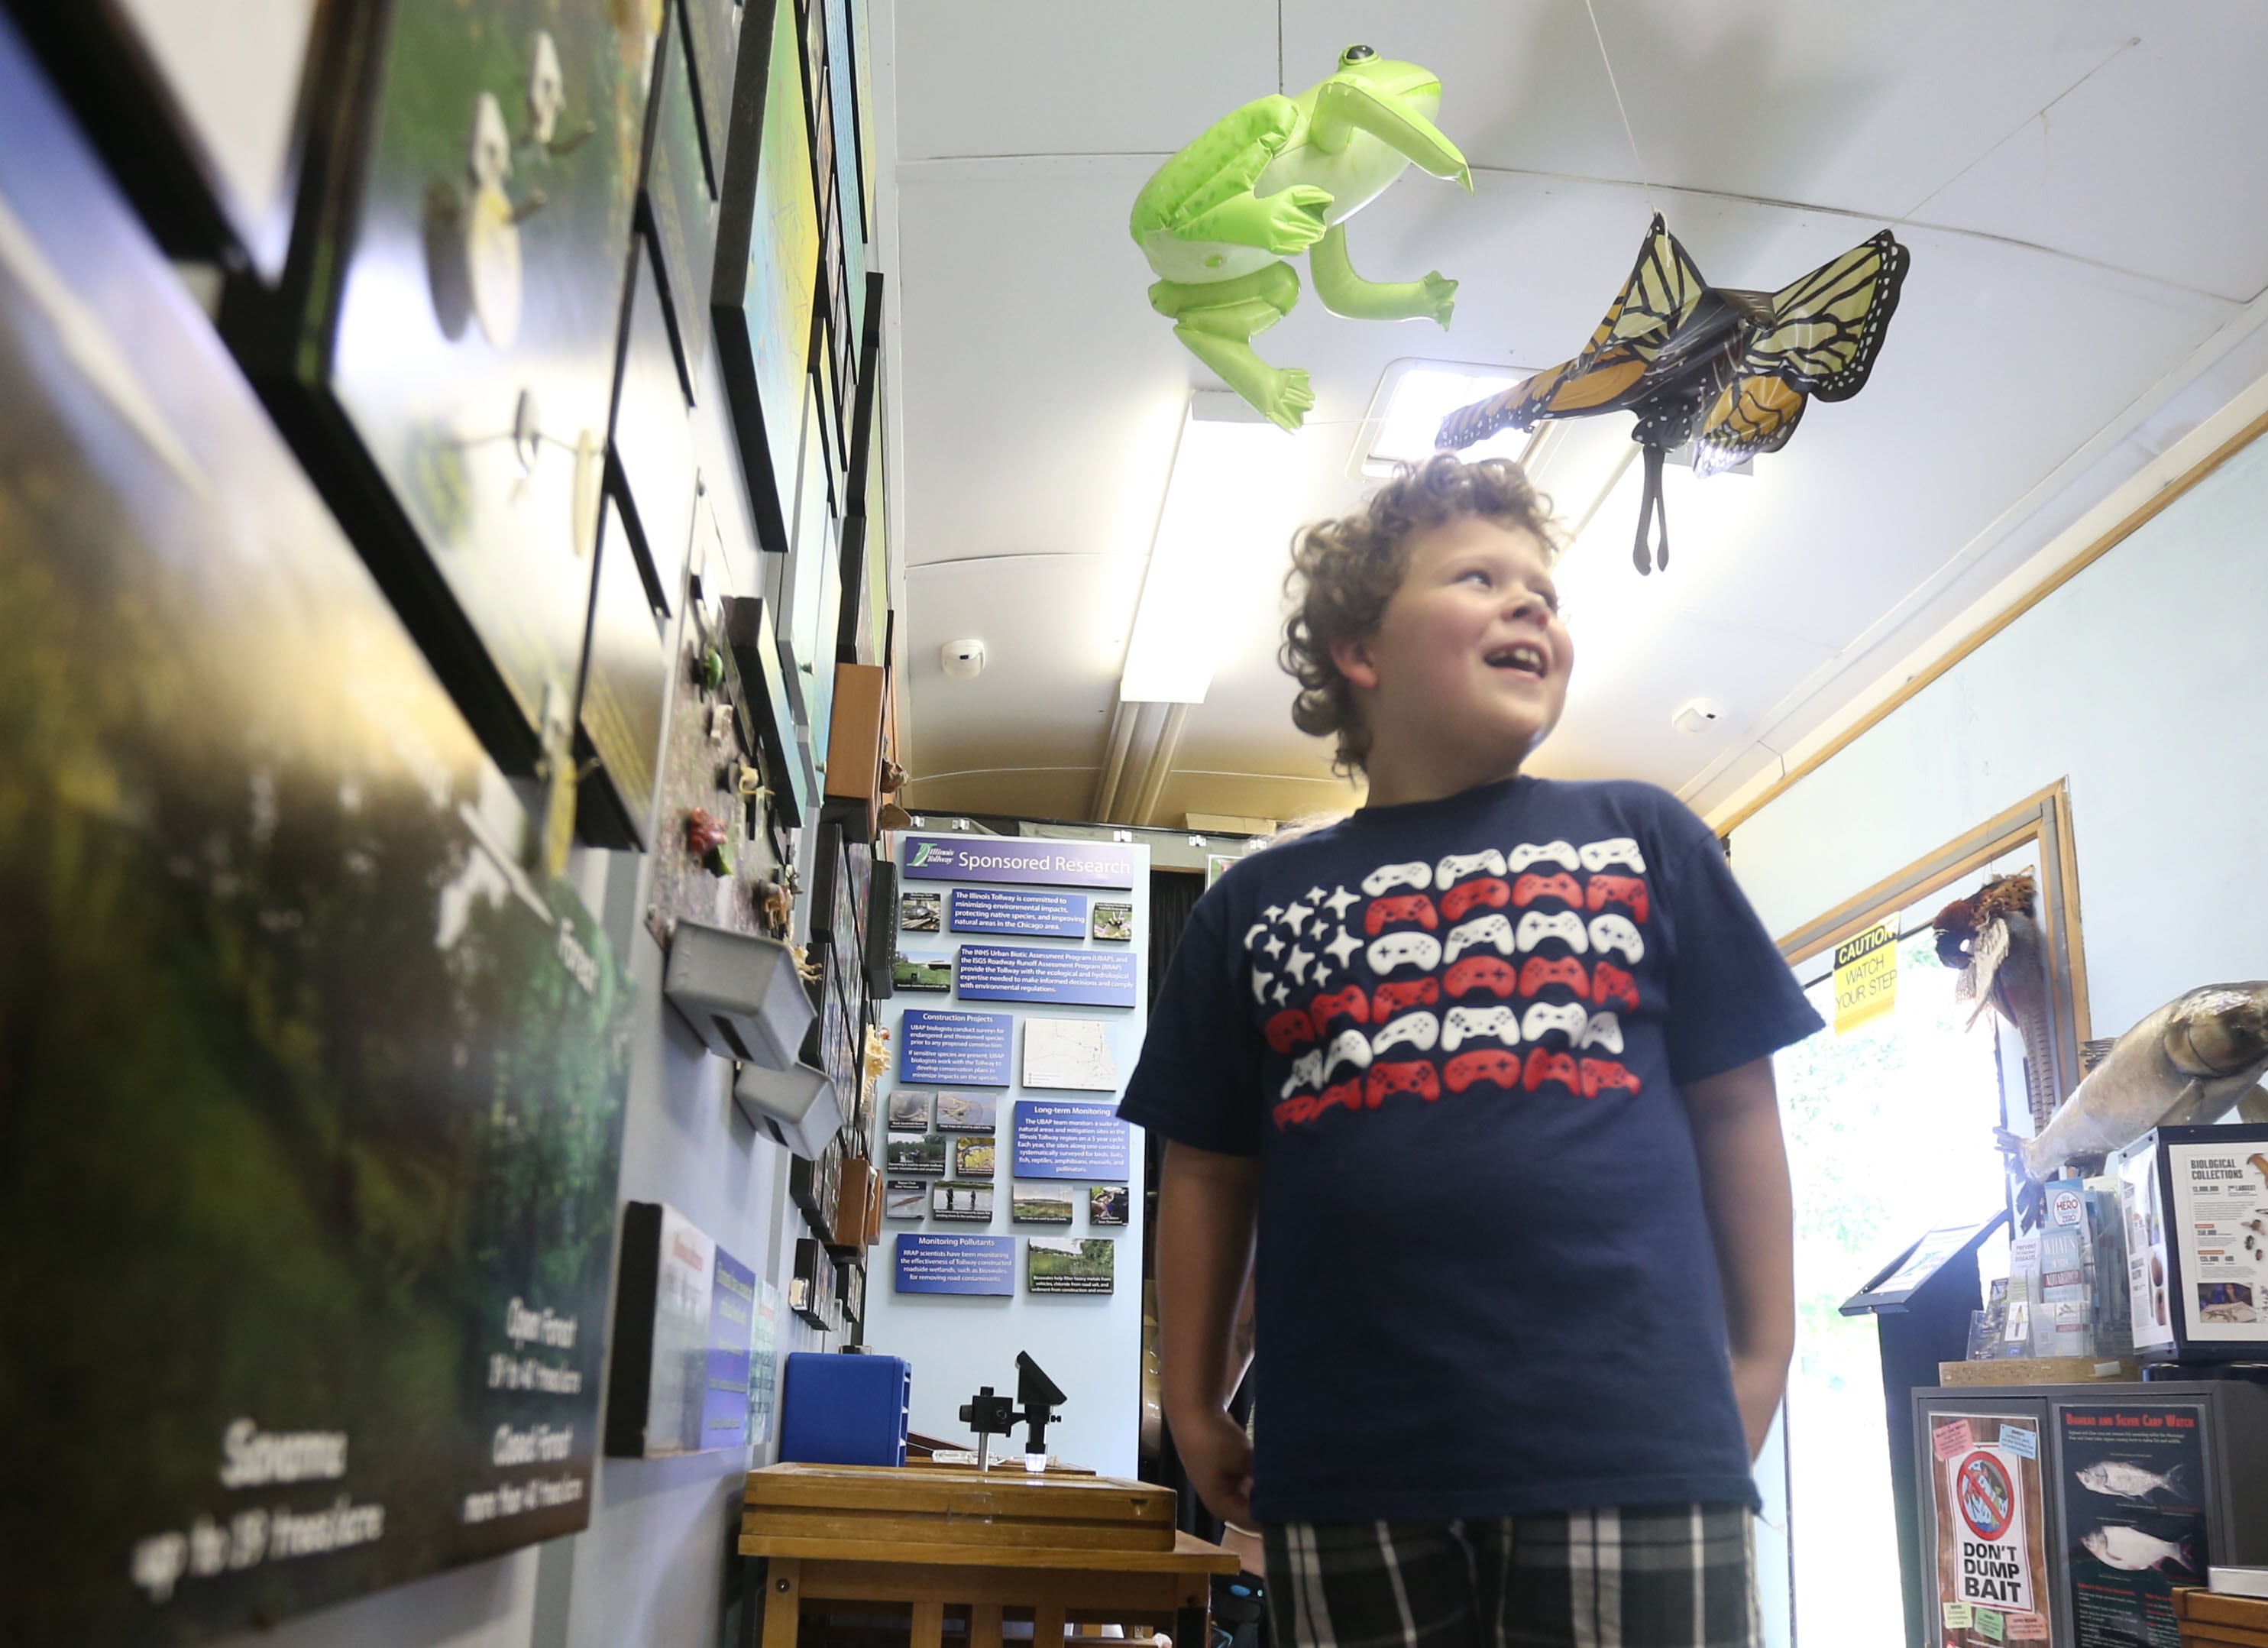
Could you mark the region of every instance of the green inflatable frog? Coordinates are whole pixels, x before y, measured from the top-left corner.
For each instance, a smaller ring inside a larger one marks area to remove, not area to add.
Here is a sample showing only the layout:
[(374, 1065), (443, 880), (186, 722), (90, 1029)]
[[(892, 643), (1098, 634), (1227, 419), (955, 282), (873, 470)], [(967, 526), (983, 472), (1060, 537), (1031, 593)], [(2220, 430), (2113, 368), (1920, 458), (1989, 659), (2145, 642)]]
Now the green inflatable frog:
[(1271, 368), (1253, 351), (1249, 340), (1292, 310), (1300, 294), (1298, 274), (1284, 258), (1307, 250), (1317, 294), (1330, 313), (1370, 321), (1431, 318), (1447, 329), (1457, 283), (1433, 271), (1413, 282), (1374, 283), (1357, 276), (1348, 259), (1344, 221), (1384, 191), (1412, 161), (1429, 174), (1472, 187), (1469, 167), (1459, 150), (1432, 123), (1442, 92), (1439, 78), (1420, 66), (1381, 58), (1366, 45), (1344, 50), (1334, 74), (1296, 97), (1267, 96), (1234, 111), (1169, 159), (1146, 184), (1135, 203), (1130, 229), (1160, 279), (1148, 292), (1153, 307), (1176, 322), (1175, 336), (1245, 399), (1285, 430), (1297, 430), (1314, 401), (1305, 370)]

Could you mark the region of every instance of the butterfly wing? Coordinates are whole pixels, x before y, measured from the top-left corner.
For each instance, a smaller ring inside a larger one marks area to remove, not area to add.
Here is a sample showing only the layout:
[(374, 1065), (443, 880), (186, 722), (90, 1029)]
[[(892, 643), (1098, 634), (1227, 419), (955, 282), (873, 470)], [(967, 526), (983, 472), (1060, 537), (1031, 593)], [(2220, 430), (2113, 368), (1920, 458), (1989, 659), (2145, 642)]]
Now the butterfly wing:
[(1802, 394), (1831, 402), (1851, 398), (1864, 387), (1897, 303), (1911, 255), (1886, 229), (1772, 296), (1771, 319), (1760, 326), (1747, 345), (1741, 370), (1743, 376), (1773, 375)]
[(1436, 444), (1446, 449), (1463, 449), (1506, 428), (1527, 428), (1540, 420), (1615, 410), (1643, 397), (1648, 373), (1702, 304), (1709, 290), (1697, 268), (1657, 213), (1631, 274), (1581, 353), (1488, 399), (1452, 412), (1443, 422)]
[(1864, 387), (1896, 305), (1911, 255), (1885, 230), (1771, 297), (1768, 317), (1758, 323), (1744, 348), (1738, 371), (1712, 404), (1696, 440), (1696, 475), (1711, 475), (1786, 446), (1811, 397), (1829, 402), (1848, 399)]

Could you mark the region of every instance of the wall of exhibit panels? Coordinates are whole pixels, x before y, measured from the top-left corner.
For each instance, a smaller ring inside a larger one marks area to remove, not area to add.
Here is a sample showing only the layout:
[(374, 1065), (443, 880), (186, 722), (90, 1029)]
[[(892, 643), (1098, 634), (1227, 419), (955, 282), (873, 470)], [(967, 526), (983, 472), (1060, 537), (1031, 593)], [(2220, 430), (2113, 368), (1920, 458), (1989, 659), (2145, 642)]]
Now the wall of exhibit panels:
[[(2268, 616), (2268, 568), (2257, 553), (2258, 521), (2268, 502), (2268, 443), (2255, 442), (1734, 831), (1731, 863), (1772, 932), (1789, 931), (2055, 781), (2068, 779), (2094, 1034), (2115, 1036), (2165, 1001), (2198, 984), (2262, 976), (2268, 885), (2238, 869), (2268, 853), (2268, 760), (2245, 709), (2268, 695), (2268, 656), (2257, 640)], [(2210, 877), (2210, 898), (2182, 898), (2171, 888)]]
[[(870, 1015), (855, 928), (813, 931), (810, 888), (823, 859), (864, 870), (859, 854), (820, 851), (836, 664), (888, 665), (885, 491), (865, 262), (878, 207), (865, 0), (398, 0), (392, 6), (268, 6), (222, 54), (158, 9), (11, 6), (0, 46), (18, 158), (0, 176), (21, 240), (0, 310), (33, 336), (57, 286), (103, 293), (111, 355), (168, 371), (159, 409), (200, 432), (179, 452), (144, 408), (138, 454), (204, 484), (180, 516), (242, 598), (180, 599), (182, 623), (212, 622), (166, 661), (175, 691), (197, 685), (184, 657), (272, 680), (263, 702), (306, 700), (357, 773), (276, 796), (274, 762), (250, 767), (247, 852), (394, 787), (434, 808), (436, 839), (388, 835), (462, 868), (399, 884), (379, 906), (423, 956), (381, 957), (366, 920), (333, 980), (310, 977), (335, 859), (255, 913), (264, 978), (307, 1001), (352, 979), (379, 1037), (417, 1031), (416, 994), (448, 979), (482, 1044), (459, 1113), (433, 1102), (380, 1137), (363, 1071), (342, 1074), (343, 1024), (274, 1093), (217, 1053), (209, 1077), (238, 1145), (357, 1097), (331, 1163), (270, 1150), (274, 1182), (232, 1203), (256, 1252), (298, 1263), (238, 1261), (229, 1308), (166, 1338), (202, 1403), (338, 1445), (325, 1481), (233, 1476), (217, 1419), (173, 1473), (110, 1414), (41, 1415), (58, 1434), (114, 1435), (136, 1493), (45, 1500), (103, 1595), (105, 1639), (160, 1641), (284, 1618), (266, 1643), (534, 1643), (718, 1640), (739, 1471), (770, 1456), (770, 1440), (680, 1458), (600, 1458), (598, 1442), (622, 1204), (665, 1201), (784, 1294), (816, 1225), (787, 1157), (732, 1102), (733, 1073), (664, 1001), (668, 939), (685, 918), (806, 941), (855, 1039)], [(284, 1344), (256, 1401), (192, 1353), (257, 1325)], [(504, 1257), (417, 1211), (509, 1204), (547, 1237)], [(151, 242), (176, 260), (231, 270), (208, 329), (168, 291)], [(858, 1323), (831, 1301), (828, 1332), (781, 1310), (779, 1353), (855, 1338)], [(180, 1202), (145, 1173), (105, 1209), (51, 1208), (84, 1223)], [(277, 1327), (335, 1253), (334, 1297), (303, 1342)], [(479, 942), (501, 985), (473, 1002), (443, 957)], [(113, 628), (77, 675), (134, 679), (141, 658)], [(233, 751), (205, 742), (184, 795), (228, 789)], [(541, 1049), (591, 1089), (567, 1115), (533, 1058)], [(495, 1397), (544, 1356), (557, 1403)], [(402, 1362), (428, 1327), (471, 1371)], [(137, 1216), (125, 1224), (190, 1260), (210, 1246)], [(357, 1408), (341, 1369), (384, 1372), (385, 1403)], [(197, 883), (200, 898), (241, 897), (244, 863)], [(288, 1219), (304, 1202), (357, 1228), (300, 1231)], [(199, 1401), (141, 1400), (196, 1431)], [(533, 1006), (567, 987), (571, 1034)], [(518, 1312), (524, 1295), (559, 1301), (551, 1328)], [(124, 488), (131, 467), (111, 462), (85, 484)], [(251, 999), (199, 1008), (225, 1030)]]
[[(1113, 1107), (1138, 1056), (1147, 1018), (1149, 849), (1103, 841), (974, 835), (901, 836), (893, 855), (902, 868), (891, 1074), (875, 1106), (874, 1134), (885, 1186), (884, 1232), (872, 1260), (867, 1336), (873, 1349), (913, 1363), (912, 1428), (939, 1438), (970, 1438), (957, 1411), (983, 1385), (1013, 1394), (1018, 1351), (1028, 1353), (1069, 1398), (1049, 1435), (1049, 1451), (1065, 1461), (1120, 1476), (1138, 1475), (1143, 1232), (1141, 1131), (1117, 1122), (1127, 1174), (1034, 1179), (1019, 1171), (1018, 1112), (1044, 1105), (1059, 1119), (1086, 1106)], [(942, 859), (923, 865), (924, 842), (945, 853), (1046, 859), (1058, 851), (1119, 861), (1097, 880), (1052, 879), (1047, 867), (957, 870)], [(1109, 1071), (1036, 1068), (1034, 1025), (1100, 1026)], [(919, 1014), (945, 1015), (949, 1038), (970, 1045), (968, 1080), (933, 1074), (918, 1062), (923, 1038), (907, 1022)], [(1004, 1048), (979, 1049), (951, 1020), (1005, 1017)], [(1045, 1274), (1106, 1258), (1095, 1244), (1108, 1244), (1109, 1276), (1051, 1282)], [(1005, 998), (1006, 993), (1108, 995), (1129, 1005)], [(923, 1138), (944, 1155), (933, 1171), (908, 1171), (913, 1146)], [(988, 1145), (990, 1174), (972, 1171), (960, 1152)], [(1079, 1158), (1066, 1154), (1047, 1165), (1076, 1172)], [(973, 1262), (954, 1251), (975, 1239)], [(995, 1452), (1025, 1446), (1022, 1431)], [(1045, 1290), (1108, 1285), (1108, 1292)], [(1085, 987), (1114, 969), (1103, 990)]]

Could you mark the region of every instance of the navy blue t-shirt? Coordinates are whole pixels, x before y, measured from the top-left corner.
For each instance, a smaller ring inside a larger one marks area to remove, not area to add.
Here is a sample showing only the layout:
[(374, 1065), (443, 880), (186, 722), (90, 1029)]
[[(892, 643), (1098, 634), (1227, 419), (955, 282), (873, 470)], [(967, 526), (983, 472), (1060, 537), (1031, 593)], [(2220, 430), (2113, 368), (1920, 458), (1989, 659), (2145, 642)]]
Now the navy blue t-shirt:
[(1175, 1142), (1260, 1159), (1256, 1511), (1263, 1520), (1444, 1519), (1660, 1503), (1756, 1501), (1744, 1433), (1731, 1388), (1721, 1296), (1688, 1113), (1677, 1086), (1730, 1070), (1809, 1035), (1821, 1026), (1702, 823), (1667, 792), (1638, 783), (1564, 783), (1522, 776), (1433, 802), (1377, 808), (1240, 861), (1197, 905), (1171, 965), (1120, 1114)]

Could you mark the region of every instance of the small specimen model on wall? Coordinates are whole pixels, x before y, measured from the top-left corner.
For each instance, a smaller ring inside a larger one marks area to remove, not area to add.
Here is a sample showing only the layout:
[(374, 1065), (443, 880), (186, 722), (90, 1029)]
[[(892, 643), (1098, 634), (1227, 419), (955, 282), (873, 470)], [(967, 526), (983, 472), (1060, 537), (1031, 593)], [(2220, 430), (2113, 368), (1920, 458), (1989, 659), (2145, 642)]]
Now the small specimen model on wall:
[(1638, 415), (1633, 437), (1644, 450), (1646, 477), (1633, 558), (1641, 574), (1668, 564), (1668, 542), (1660, 472), (1667, 452), (1692, 441), (1695, 475), (1704, 477), (1779, 449), (1788, 441), (1810, 397), (1830, 402), (1852, 398), (1864, 387), (1896, 303), (1911, 257), (1886, 229), (1777, 292), (1712, 287), (1656, 213), (1633, 270), (1582, 352), (1492, 397), (1452, 412), (1436, 439), (1442, 448), (1462, 450), (1504, 429), (1526, 429), (1541, 420), (1629, 410)]
[(2151, 1013), (2118, 1038), (2110, 1055), (2089, 1073), (2036, 1139), (2021, 1140), (2001, 1132), (2001, 1148), (2032, 1183), (2027, 1186), (2028, 1222), (2036, 1223), (2040, 1185), (2068, 1163), (2123, 1148), (2156, 1127), (2215, 1123), (2234, 1109), (2248, 1122), (2268, 1122), (2268, 1091), (2257, 1084), (2268, 1069), (2268, 981), (2247, 981), (2196, 987)]
[(1146, 183), (1135, 203), (1129, 228), (1159, 279), (1148, 292), (1152, 307), (1175, 322), (1175, 336), (1248, 402), (1286, 431), (1297, 430), (1315, 403), (1306, 370), (1270, 367), (1254, 352), (1249, 339), (1288, 314), (1299, 299), (1299, 277), (1285, 258), (1306, 250), (1318, 296), (1333, 314), (1366, 320), (1432, 319), (1447, 329), (1457, 283), (1434, 271), (1414, 282), (1375, 283), (1356, 275), (1348, 255), (1344, 222), (1392, 184), (1413, 161), (1429, 174), (1472, 188), (1469, 168), (1458, 148), (1431, 122), (1441, 100), (1441, 83), (1432, 71), (1354, 44), (1343, 53), (1333, 74), (1295, 97), (1265, 96), (1231, 113), (1174, 155)]

